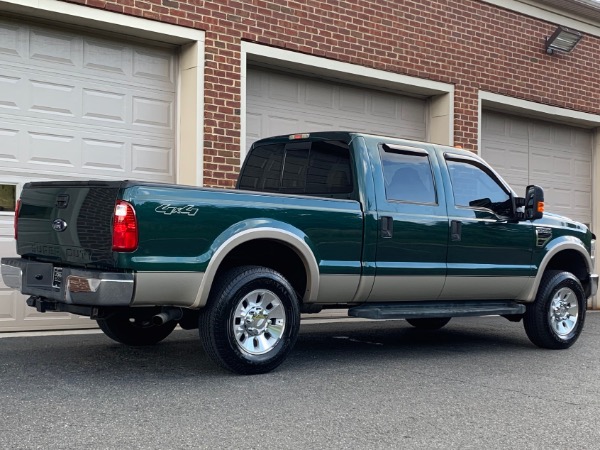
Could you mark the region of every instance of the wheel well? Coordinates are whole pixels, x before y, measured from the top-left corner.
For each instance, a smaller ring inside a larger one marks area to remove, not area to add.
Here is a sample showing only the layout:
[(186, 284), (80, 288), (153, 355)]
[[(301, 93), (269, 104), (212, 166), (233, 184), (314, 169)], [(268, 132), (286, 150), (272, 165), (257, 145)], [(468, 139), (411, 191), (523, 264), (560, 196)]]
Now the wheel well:
[(555, 255), (548, 263), (545, 270), (558, 270), (570, 272), (578, 278), (585, 290), (589, 281), (589, 275), (586, 263), (582, 254), (575, 250), (563, 250)]
[(307, 274), (305, 266), (300, 257), (291, 247), (280, 241), (265, 239), (256, 239), (239, 245), (229, 252), (218, 268), (215, 278), (216, 279), (226, 271), (232, 268), (244, 265), (253, 265), (267, 267), (279, 272), (293, 287), (300, 301), (302, 301), (306, 290), (307, 282)]

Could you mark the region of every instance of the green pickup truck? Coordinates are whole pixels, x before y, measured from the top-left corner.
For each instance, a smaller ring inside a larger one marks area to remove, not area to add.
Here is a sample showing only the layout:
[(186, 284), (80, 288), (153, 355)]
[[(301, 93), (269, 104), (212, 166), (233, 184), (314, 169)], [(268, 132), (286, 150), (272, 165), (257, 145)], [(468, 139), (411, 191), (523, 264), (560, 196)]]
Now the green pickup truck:
[(199, 328), (200, 339), (208, 355), (224, 368), (242, 374), (265, 373), (280, 365), (292, 349), (298, 335), (301, 313), (318, 312), (324, 308), (347, 309), (350, 316), (374, 319), (405, 319), (416, 328), (438, 329), (457, 316), (501, 315), (512, 321), (523, 320), (527, 335), (537, 347), (564, 349), (576, 342), (584, 323), (587, 298), (597, 293), (598, 276), (593, 273), (595, 236), (581, 223), (543, 212), (543, 189), (531, 185), (520, 198), (489, 165), (472, 153), (451, 147), (350, 132), (322, 132), (269, 138), (255, 142), (245, 160), (235, 190), (220, 190), (134, 181), (34, 182), (25, 185), (14, 217), (18, 257), (1, 259), (3, 282), (29, 296), (28, 304), (40, 311), (64, 311), (92, 317), (108, 337), (127, 345), (155, 344), (168, 336), (178, 323), (184, 329)]

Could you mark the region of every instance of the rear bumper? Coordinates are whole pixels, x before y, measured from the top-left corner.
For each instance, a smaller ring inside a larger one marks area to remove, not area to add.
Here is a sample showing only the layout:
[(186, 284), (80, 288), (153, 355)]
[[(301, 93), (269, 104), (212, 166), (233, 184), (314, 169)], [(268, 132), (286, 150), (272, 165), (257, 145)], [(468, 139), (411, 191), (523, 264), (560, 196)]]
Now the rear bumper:
[(39, 263), (20, 258), (2, 258), (0, 263), (2, 278), (6, 285), (27, 295), (37, 296), (62, 303), (77, 305), (96, 306), (129, 306), (133, 298), (135, 287), (135, 278), (133, 273), (109, 272), (55, 266), (50, 263)]

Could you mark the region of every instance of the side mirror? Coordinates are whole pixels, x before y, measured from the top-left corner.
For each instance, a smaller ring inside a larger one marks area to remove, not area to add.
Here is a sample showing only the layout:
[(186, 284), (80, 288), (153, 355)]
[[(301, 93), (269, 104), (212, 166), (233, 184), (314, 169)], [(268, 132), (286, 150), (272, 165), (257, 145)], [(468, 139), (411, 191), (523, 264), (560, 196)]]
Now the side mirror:
[(525, 220), (534, 220), (543, 218), (544, 206), (544, 195), (543, 190), (541, 187), (534, 185), (530, 185), (526, 187), (525, 204)]

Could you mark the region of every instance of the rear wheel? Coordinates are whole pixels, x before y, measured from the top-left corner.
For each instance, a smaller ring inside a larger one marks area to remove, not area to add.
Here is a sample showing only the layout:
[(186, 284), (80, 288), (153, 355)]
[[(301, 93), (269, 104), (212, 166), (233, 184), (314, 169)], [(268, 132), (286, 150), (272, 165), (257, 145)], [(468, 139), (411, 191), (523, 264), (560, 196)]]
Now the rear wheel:
[(233, 372), (241, 374), (253, 374), (269, 372), (281, 364), (290, 352), (297, 338), (300, 321), (299, 305), (294, 290), (284, 277), (276, 271), (267, 268), (255, 266), (245, 266), (231, 270), (224, 275), (215, 287), (207, 305), (201, 312), (199, 323), (201, 342), (208, 356), (219, 365)]
[(527, 305), (527, 309), (524, 318), (525, 331), (532, 343), (542, 348), (555, 349), (566, 349), (575, 343), (581, 333), (584, 323), (586, 308), (586, 296), (579, 280), (572, 273), (560, 271), (549, 271), (543, 275), (535, 302)]
[(451, 318), (420, 318), (418, 319), (406, 319), (407, 322), (414, 327), (419, 329), (430, 330), (436, 330), (441, 328), (445, 326), (449, 322)]
[(100, 328), (107, 336), (115, 341), (126, 345), (137, 346), (152, 345), (157, 343), (168, 337), (177, 325), (177, 321), (171, 321), (161, 325), (156, 325), (152, 323), (151, 316), (143, 317), (131, 317), (126, 314), (116, 314), (105, 319), (99, 319), (97, 322)]

